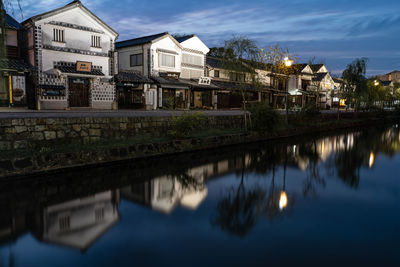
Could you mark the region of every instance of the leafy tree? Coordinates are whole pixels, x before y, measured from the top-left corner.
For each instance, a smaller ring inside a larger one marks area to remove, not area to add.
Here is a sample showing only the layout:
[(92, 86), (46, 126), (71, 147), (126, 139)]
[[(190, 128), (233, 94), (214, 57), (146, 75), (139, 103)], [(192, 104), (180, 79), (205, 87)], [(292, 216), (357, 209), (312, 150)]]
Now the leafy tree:
[(368, 58), (358, 58), (351, 63), (347, 67), (342, 74), (343, 82), (344, 80), (342, 91), (347, 100), (347, 103), (353, 105), (356, 111), (359, 110), (362, 102), (362, 98), (364, 97), (368, 90), (366, 77), (365, 77)]

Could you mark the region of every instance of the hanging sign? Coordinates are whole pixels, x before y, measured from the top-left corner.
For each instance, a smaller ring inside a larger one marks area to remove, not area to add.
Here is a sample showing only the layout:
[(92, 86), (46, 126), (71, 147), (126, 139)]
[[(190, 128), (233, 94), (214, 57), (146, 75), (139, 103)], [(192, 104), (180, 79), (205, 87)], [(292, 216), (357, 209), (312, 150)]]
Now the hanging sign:
[(198, 84), (201, 85), (211, 85), (211, 78), (209, 77), (200, 77), (199, 80)]
[(91, 72), (92, 70), (92, 63), (90, 62), (77, 61), (76, 65), (77, 67), (76, 71), (87, 72)]

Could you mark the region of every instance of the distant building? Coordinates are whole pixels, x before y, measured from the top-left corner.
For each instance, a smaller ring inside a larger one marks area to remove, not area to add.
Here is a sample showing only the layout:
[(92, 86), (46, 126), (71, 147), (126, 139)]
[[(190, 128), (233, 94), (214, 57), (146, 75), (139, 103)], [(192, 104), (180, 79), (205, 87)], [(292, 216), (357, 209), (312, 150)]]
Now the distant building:
[(400, 83), (400, 71), (396, 70), (394, 71), (389, 73), (378, 77), (382, 81), (391, 81), (395, 82)]
[(27, 29), (28, 57), (30, 64), (34, 65), (37, 71), (37, 77), (36, 100), (38, 109), (64, 109), (72, 107), (89, 107), (95, 109), (112, 109), (115, 98), (115, 85), (111, 82), (116, 70), (116, 63), (114, 57), (114, 44), (118, 34), (88, 9), (79, 1), (73, 1), (65, 6), (33, 17), (22, 23)]
[(5, 15), (6, 28), (5, 41), (7, 54), (5, 58), (0, 59), (0, 106), (26, 106), (32, 89), (33, 88), (32, 81), (30, 74), (33, 68), (23, 60), (25, 51), (24, 44), (25, 31), (24, 27), (13, 18), (7, 14)]

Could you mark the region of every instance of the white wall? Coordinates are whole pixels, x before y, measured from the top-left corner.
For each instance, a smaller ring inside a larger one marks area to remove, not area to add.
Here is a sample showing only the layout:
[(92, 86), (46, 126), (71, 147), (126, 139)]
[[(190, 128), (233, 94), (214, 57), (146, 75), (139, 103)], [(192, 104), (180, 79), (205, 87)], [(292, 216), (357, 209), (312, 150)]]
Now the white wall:
[[(153, 70), (155, 73), (162, 72), (176, 72), (180, 73), (181, 71), (181, 64), (182, 50), (171, 38), (167, 37), (166, 37), (152, 44), (150, 48), (154, 64), (154, 66)], [(175, 67), (164, 67), (160, 66), (160, 56), (161, 52), (157, 52), (157, 49), (160, 49), (173, 51), (177, 53), (178, 54), (173, 56), (175, 56)]]

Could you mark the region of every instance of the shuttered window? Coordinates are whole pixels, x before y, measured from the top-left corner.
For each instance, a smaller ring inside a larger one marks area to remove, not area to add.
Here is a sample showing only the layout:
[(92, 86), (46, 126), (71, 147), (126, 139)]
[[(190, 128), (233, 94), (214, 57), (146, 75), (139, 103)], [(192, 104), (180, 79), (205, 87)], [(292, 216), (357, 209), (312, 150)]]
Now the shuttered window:
[(161, 62), (160, 66), (165, 67), (175, 67), (175, 56), (173, 55), (165, 54), (161, 54)]
[(203, 58), (200, 56), (188, 54), (183, 54), (182, 61), (184, 63), (194, 65), (203, 66)]
[(142, 66), (143, 64), (143, 55), (141, 52), (140, 54), (136, 54), (130, 55), (130, 65), (131, 67), (138, 66)]
[(60, 29), (53, 29), (53, 41), (57, 42), (61, 42), (64, 43), (65, 41), (65, 37), (64, 30)]
[(100, 36), (92, 35), (91, 38), (91, 46), (97, 48), (101, 48), (101, 38)]

